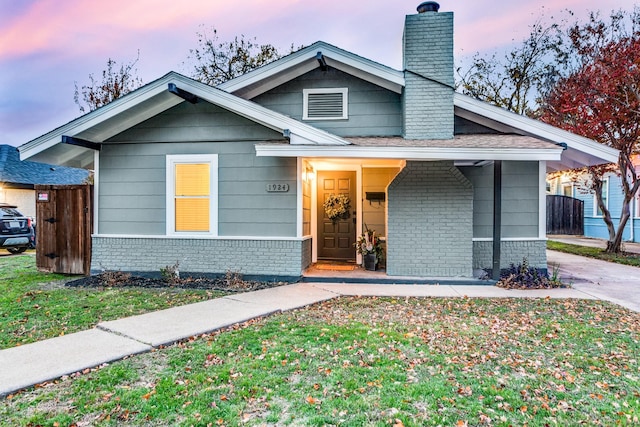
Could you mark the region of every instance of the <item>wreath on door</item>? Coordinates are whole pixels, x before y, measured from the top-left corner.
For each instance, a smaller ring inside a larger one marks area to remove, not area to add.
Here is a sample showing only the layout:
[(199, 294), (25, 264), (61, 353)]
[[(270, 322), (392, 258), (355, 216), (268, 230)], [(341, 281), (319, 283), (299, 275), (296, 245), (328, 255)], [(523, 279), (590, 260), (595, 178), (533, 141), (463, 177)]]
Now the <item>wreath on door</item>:
[(341, 219), (345, 219), (349, 217), (350, 203), (350, 198), (345, 194), (332, 194), (328, 196), (323, 205), (326, 215), (333, 223)]

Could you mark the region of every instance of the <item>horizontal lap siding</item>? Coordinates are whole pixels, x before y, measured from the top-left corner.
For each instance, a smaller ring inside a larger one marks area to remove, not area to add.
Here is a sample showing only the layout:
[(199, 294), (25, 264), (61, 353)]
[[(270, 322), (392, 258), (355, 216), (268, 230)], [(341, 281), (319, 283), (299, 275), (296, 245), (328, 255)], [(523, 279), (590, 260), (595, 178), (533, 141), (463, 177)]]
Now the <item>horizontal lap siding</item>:
[[(280, 139), (280, 135), (270, 130), (208, 104), (185, 107), (181, 105), (110, 140), (120, 142), (104, 145), (100, 155), (99, 186), (99, 234), (164, 235), (166, 230), (166, 154), (218, 154), (219, 236), (267, 236), (292, 237), (296, 235), (296, 159), (256, 158), (253, 137), (260, 134), (266, 140)], [(289, 184), (289, 191), (284, 193), (266, 193), (266, 184), (272, 182)], [(167, 140), (162, 126), (179, 129), (181, 121), (184, 125), (182, 134), (170, 132), (171, 138), (183, 138)], [(194, 142), (193, 135), (215, 141), (224, 136), (225, 142)], [(193, 115), (193, 107), (203, 109), (205, 113)]]
[[(386, 236), (386, 191), (389, 184), (398, 173), (400, 168), (368, 168), (364, 167), (362, 171), (363, 179), (363, 203), (362, 208), (363, 222), (368, 228), (376, 231), (379, 236)], [(385, 193), (385, 201), (370, 201), (366, 200), (366, 196), (367, 192), (380, 192)]]
[(495, 130), (471, 121), (455, 115), (454, 120), (454, 135), (479, 134), (498, 134), (501, 133)]
[[(602, 216), (596, 216), (595, 201), (595, 194), (590, 190), (580, 180), (574, 190), (574, 197), (584, 201), (584, 235), (588, 237), (607, 239), (609, 238), (609, 232)], [(619, 225), (624, 197), (620, 177), (613, 174), (605, 174), (609, 181), (608, 204), (608, 208), (616, 230)], [(627, 241), (631, 240), (631, 223), (633, 222), (634, 231), (633, 236), (635, 242), (640, 241), (637, 214), (633, 208), (637, 200), (633, 199), (630, 205), (630, 213), (634, 219), (629, 218), (623, 234), (623, 240)]]
[(184, 102), (121, 133), (111, 138), (110, 142), (176, 142), (246, 140), (265, 140), (282, 138), (277, 132), (209, 103), (201, 101), (195, 104)]
[(307, 73), (254, 98), (254, 102), (298, 120), (302, 120), (303, 110), (303, 89), (326, 88), (348, 88), (348, 120), (303, 121), (316, 127), (343, 137), (354, 136), (396, 136), (402, 133), (402, 113), (400, 95), (335, 69), (331, 68), (325, 72), (319, 69)]
[[(502, 216), (502, 238), (537, 238), (539, 234), (538, 222), (539, 218), (539, 171), (537, 162), (523, 162), (503, 161)], [(460, 167), (461, 172), (473, 183), (474, 193), (474, 238), (490, 238), (493, 234), (493, 166), (484, 167)]]

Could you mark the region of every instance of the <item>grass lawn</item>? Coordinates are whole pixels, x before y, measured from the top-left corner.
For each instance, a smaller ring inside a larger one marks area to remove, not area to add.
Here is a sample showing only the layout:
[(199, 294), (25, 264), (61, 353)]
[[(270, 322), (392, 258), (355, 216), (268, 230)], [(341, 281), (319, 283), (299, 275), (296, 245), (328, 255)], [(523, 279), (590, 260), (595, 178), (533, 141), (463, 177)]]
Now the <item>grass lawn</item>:
[(70, 288), (63, 285), (64, 281), (71, 279), (62, 275), (39, 273), (35, 266), (35, 254), (29, 254), (22, 256), (8, 256), (0, 257), (0, 349), (14, 346), (91, 328), (99, 322), (208, 299), (222, 294), (208, 291), (117, 288)]
[(640, 410), (640, 315), (604, 302), (572, 300), (527, 299), (343, 298), (277, 315), (105, 366), (8, 397), (0, 403), (0, 424), (29, 426), (138, 425), (312, 426), (335, 425), (362, 426), (504, 426), (639, 425)]
[(550, 240), (547, 240), (547, 249), (594, 258), (606, 261), (635, 266), (640, 266), (640, 255), (632, 253), (611, 254), (605, 253), (603, 249), (595, 247), (591, 247), (564, 243)]

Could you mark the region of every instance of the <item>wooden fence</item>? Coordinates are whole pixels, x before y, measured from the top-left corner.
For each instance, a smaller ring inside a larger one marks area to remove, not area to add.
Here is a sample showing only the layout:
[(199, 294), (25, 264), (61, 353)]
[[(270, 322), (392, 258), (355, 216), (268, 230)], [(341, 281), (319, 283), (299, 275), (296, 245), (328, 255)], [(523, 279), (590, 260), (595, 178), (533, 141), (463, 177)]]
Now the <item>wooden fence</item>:
[(35, 185), (37, 224), (36, 232), (37, 236), (36, 262), (38, 270), (66, 274), (90, 274), (91, 250), (92, 202), (92, 187), (88, 185)]
[(546, 195), (546, 234), (553, 234), (584, 235), (584, 201), (567, 196), (557, 195)]

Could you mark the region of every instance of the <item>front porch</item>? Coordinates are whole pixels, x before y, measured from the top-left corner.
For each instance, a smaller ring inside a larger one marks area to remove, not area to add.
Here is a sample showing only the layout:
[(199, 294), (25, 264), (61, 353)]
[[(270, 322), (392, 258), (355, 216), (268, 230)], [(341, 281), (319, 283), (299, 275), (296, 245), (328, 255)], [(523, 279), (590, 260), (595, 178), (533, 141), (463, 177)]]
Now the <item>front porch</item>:
[[(384, 243), (386, 270), (377, 273), (377, 277), (393, 276), (399, 280), (404, 277), (427, 278), (423, 282), (432, 283), (447, 279), (457, 280), (464, 278), (475, 280), (484, 268), (491, 267), (492, 259), (487, 264), (486, 255), (477, 253), (476, 247), (485, 245), (476, 238), (486, 238), (491, 236), (493, 214), (491, 205), (486, 203), (493, 191), (493, 183), (487, 180), (493, 173), (490, 161), (480, 165), (458, 165), (452, 160), (431, 161), (423, 160), (312, 158), (299, 158), (301, 218), (302, 234), (311, 238), (311, 264), (334, 260), (362, 264), (362, 256), (356, 253), (354, 242), (367, 229), (374, 230)], [(348, 195), (351, 201), (349, 216), (332, 222), (325, 214), (323, 203), (327, 195), (336, 193)], [(538, 206), (539, 164), (531, 162), (524, 179), (533, 181), (525, 195), (536, 219), (539, 215)], [(337, 278), (345, 275), (352, 279), (359, 274), (341, 271)], [(536, 238), (539, 226), (535, 221), (531, 231)], [(523, 171), (520, 165), (517, 170), (521, 183)], [(313, 270), (305, 275), (312, 277), (319, 276)], [(537, 253), (532, 260), (537, 264), (540, 259)], [(327, 275), (321, 267), (319, 277)]]
[(482, 279), (462, 277), (453, 278), (449, 277), (424, 277), (402, 276), (388, 276), (385, 268), (379, 268), (375, 271), (366, 270), (360, 265), (351, 262), (329, 261), (320, 261), (313, 264), (303, 271), (301, 282), (306, 283), (334, 283), (357, 284), (413, 285), (472, 285), (493, 286), (496, 282), (486, 279)]

